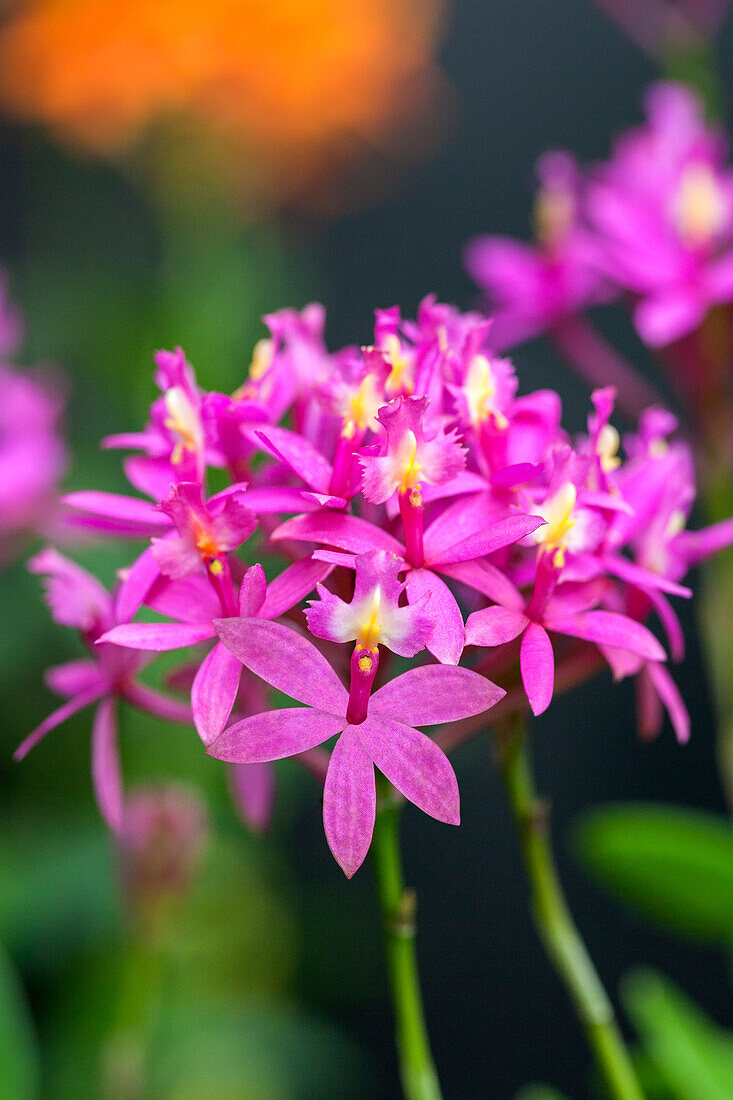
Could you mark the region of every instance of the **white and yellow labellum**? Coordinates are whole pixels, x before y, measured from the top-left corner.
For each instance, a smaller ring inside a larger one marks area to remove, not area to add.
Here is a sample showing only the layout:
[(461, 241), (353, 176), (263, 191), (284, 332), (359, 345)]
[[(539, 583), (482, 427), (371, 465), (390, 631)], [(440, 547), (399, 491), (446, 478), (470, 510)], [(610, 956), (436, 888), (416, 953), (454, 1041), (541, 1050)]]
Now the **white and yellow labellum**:
[(620, 439), (618, 431), (611, 424), (605, 424), (601, 429), (597, 442), (597, 448), (601, 469), (605, 472), (610, 472), (618, 468), (621, 464), (621, 460), (618, 454)]
[(260, 381), (271, 367), (274, 357), (274, 345), (272, 339), (264, 338), (256, 342), (253, 351), (252, 358), (248, 372), (248, 376), (250, 380), (255, 382)]
[(403, 492), (412, 491), (419, 488), (419, 479), (421, 467), (417, 453), (417, 439), (413, 431), (408, 429), (403, 435), (394, 458), (394, 474), (399, 490)]
[(272, 365), (275, 351), (273, 339), (263, 338), (256, 342), (247, 374), (247, 380), (232, 394), (233, 400), (241, 400), (253, 394), (256, 383), (260, 382)]
[(464, 385), (464, 392), (468, 408), (469, 416), (474, 427), (478, 427), (492, 416), (498, 427), (503, 428), (507, 426), (507, 419), (494, 405), (497, 387), (495, 378), (488, 358), (482, 354), (476, 354), (470, 361)]
[(197, 412), (183, 388), (179, 386), (175, 386), (166, 391), (164, 399), (168, 415), (163, 423), (175, 435), (176, 441), (171, 459), (174, 464), (180, 464), (184, 451), (199, 453), (203, 448), (203, 434), (200, 420)]
[[(382, 595), (380, 587), (377, 585), (365, 600), (361, 602), (357, 612), (356, 640), (357, 646), (365, 650), (375, 651), (379, 642), (382, 629)], [(360, 663), (361, 671), (371, 671), (371, 662), (367, 668), (361, 668), (361, 658)]]
[(348, 409), (344, 420), (343, 435), (348, 438), (354, 435), (357, 430), (363, 431), (373, 426), (376, 415), (383, 402), (379, 390), (377, 376), (371, 371), (363, 379), (358, 388), (351, 393), (348, 400)]
[(685, 513), (681, 510), (677, 508), (671, 515), (665, 531), (665, 541), (669, 541), (685, 529), (686, 523), (686, 518)]
[(553, 553), (553, 562), (559, 569), (564, 563), (565, 551), (569, 541), (569, 535), (576, 522), (575, 509), (577, 495), (575, 485), (571, 482), (566, 482), (554, 495), (538, 506), (533, 506), (533, 510), (545, 519), (546, 524), (534, 533), (533, 538), (536, 543), (540, 544), (549, 552)]
[(385, 384), (385, 391), (390, 396), (397, 393), (404, 393), (411, 394), (414, 388), (414, 384), (410, 374), (410, 360), (404, 353), (399, 338), (394, 334), (388, 334), (382, 342), (382, 350), (385, 354), (391, 369)]
[(706, 245), (724, 228), (729, 214), (725, 196), (712, 170), (705, 164), (694, 164), (688, 166), (683, 172), (678, 190), (673, 203), (672, 212), (673, 221), (683, 241), (691, 247)]
[(571, 190), (564, 187), (555, 186), (540, 188), (535, 199), (533, 217), (535, 236), (538, 242), (545, 248), (550, 250), (559, 246), (564, 242), (572, 229), (575, 218), (575, 199)]

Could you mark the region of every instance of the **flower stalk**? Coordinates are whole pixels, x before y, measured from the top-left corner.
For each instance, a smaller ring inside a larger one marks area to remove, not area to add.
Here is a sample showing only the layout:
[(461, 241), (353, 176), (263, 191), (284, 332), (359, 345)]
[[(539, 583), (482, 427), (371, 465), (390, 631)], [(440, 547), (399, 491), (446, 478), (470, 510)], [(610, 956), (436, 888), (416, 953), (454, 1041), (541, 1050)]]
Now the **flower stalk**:
[(531, 769), (526, 733), (522, 719), (516, 716), (502, 728), (503, 737), (498, 741), (501, 771), (511, 810), (517, 829), (531, 889), (534, 919), (547, 954), (565, 985), (611, 1096), (616, 1100), (644, 1100), (628, 1051), (615, 1021), (613, 1008), (571, 915), (562, 892), (548, 836), (546, 808), (536, 793)]
[(383, 922), (388, 972), (395, 1014), (396, 1040), (402, 1086), (406, 1100), (441, 1100), (441, 1092), (429, 1045), (418, 975), (415, 939), (415, 893), (404, 886), (399, 845), (399, 823), (401, 802), (386, 779), (377, 774), (378, 796), (376, 818), (371, 851)]

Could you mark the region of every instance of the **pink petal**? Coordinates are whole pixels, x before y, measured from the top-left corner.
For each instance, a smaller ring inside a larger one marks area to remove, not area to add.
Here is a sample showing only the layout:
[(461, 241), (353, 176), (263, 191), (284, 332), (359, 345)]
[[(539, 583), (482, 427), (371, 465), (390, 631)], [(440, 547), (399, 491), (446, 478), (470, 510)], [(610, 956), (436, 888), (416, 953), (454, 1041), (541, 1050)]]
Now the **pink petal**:
[(29, 734), (14, 752), (13, 757), (16, 761), (22, 760), (33, 747), (49, 732), (61, 724), (78, 711), (96, 701), (103, 694), (104, 686), (96, 686), (76, 696), (51, 713), (46, 719)]
[(681, 553), (688, 565), (695, 565), (712, 555), (729, 546), (733, 543), (733, 517), (709, 526), (697, 531), (682, 531), (673, 539), (672, 544), (674, 550)]
[(57, 694), (69, 697), (102, 687), (104, 683), (97, 664), (90, 660), (83, 659), (68, 662), (48, 669), (44, 675), (44, 681), (49, 688)]
[(260, 564), (255, 564), (247, 570), (241, 583), (239, 591), (239, 612), (242, 617), (250, 617), (258, 615), (264, 602), (267, 586), (264, 570)]
[(300, 702), (310, 706), (327, 708), (335, 714), (345, 714), (349, 695), (326, 659), (312, 643), (295, 631), (280, 624), (257, 618), (239, 619), (215, 619), (217, 632), (224, 645), (248, 668), (266, 682)]
[(603, 509), (628, 515), (633, 517), (636, 514), (634, 508), (624, 499), (611, 493), (596, 491), (591, 491), (584, 488), (582, 496), (583, 506)]
[(429, 598), (425, 606), (425, 611), (434, 622), (434, 629), (426, 648), (443, 664), (458, 665), (464, 646), (464, 624), (460, 609), (450, 589), (436, 574), (425, 568), (408, 572), (406, 583), (406, 590), (409, 603), (419, 603), (429, 592)]
[(490, 480), (492, 488), (499, 489), (511, 489), (534, 480), (542, 473), (543, 466), (528, 462), (519, 462), (505, 467), (492, 474)]
[(653, 661), (664, 661), (666, 656), (663, 648), (655, 637), (646, 627), (625, 615), (616, 612), (602, 611), (591, 611), (574, 616), (546, 616), (545, 625), (548, 630), (578, 638), (601, 645), (605, 645), (628, 650), (640, 656)]
[(304, 501), (314, 504), (319, 508), (331, 508), (337, 510), (343, 509), (347, 506), (348, 502), (347, 498), (327, 494), (311, 492), (303, 489), (303, 497)]
[(603, 558), (602, 563), (609, 572), (643, 591), (654, 589), (685, 598), (691, 597), (692, 590), (659, 574), (639, 566), (622, 557), (609, 555)]
[(505, 644), (517, 638), (527, 626), (529, 621), (525, 615), (497, 605), (477, 611), (471, 614), (466, 623), (466, 644), (490, 647)]
[(513, 583), (494, 565), (485, 561), (470, 561), (447, 566), (442, 564), (438, 570), (443, 574), (457, 580), (483, 594), (493, 601), (521, 613), (525, 605), (522, 595)]
[(347, 878), (351, 878), (364, 861), (369, 849), (374, 828), (376, 808), (376, 794), (373, 762), (359, 739), (357, 727), (346, 726), (331, 755), (324, 787), (323, 812), (325, 833), (331, 851)]
[(220, 601), (208, 579), (202, 575), (194, 575), (174, 581), (160, 575), (145, 599), (146, 605), (162, 615), (187, 623), (201, 623), (217, 617), (221, 612)]
[(575, 582), (565, 582), (555, 589), (548, 604), (548, 615), (572, 615), (589, 610), (598, 605), (613, 587), (606, 577), (600, 576), (587, 581)]
[(669, 715), (671, 722), (679, 743), (684, 744), (690, 739), (690, 717), (683, 700), (671, 676), (665, 667), (655, 662), (650, 662), (645, 667)]
[(303, 490), (298, 488), (285, 486), (274, 486), (249, 489), (243, 499), (247, 507), (256, 514), (274, 514), (299, 513), (320, 510), (321, 504), (316, 501), (309, 499), (309, 494)]
[(261, 618), (275, 619), (289, 610), (311, 593), (317, 583), (323, 580), (331, 573), (333, 566), (329, 563), (306, 557), (284, 569), (272, 582), (268, 587), (264, 602), (258, 613)]
[(274, 710), (247, 717), (227, 728), (207, 751), (209, 756), (231, 763), (255, 763), (285, 758), (319, 745), (333, 735), (340, 732), (346, 725), (345, 718), (307, 707)]
[(551, 702), (554, 683), (554, 659), (551, 641), (543, 627), (535, 623), (530, 623), (524, 634), (520, 649), (520, 668), (522, 680), (532, 711), (536, 715), (543, 713)]
[(431, 564), (436, 567), (443, 565), (473, 560), (486, 556), (515, 543), (546, 523), (540, 516), (514, 515), (498, 521), (484, 530), (477, 532), (454, 544), (431, 558)]
[(208, 746), (212, 744), (223, 730), (228, 720), (236, 698), (242, 667), (241, 663), (219, 641), (206, 657), (198, 669), (193, 682), (191, 694), (191, 705), (195, 727), (204, 744)]
[(202, 560), (194, 541), (192, 537), (169, 537), (153, 538), (151, 547), (152, 553), (160, 573), (171, 579), (181, 579), (196, 573), (202, 567)]
[(153, 553), (153, 549), (150, 545), (136, 560), (127, 572), (116, 595), (115, 608), (115, 617), (118, 622), (125, 622), (129, 620), (146, 600), (151, 589), (160, 576), (160, 569)]
[(267, 449), (299, 477), (303, 479), (312, 490), (321, 493), (328, 493), (332, 472), (330, 463), (318, 452), (306, 438), (284, 428), (267, 426), (259, 428), (250, 433), (246, 433), (253, 442), (258, 441), (264, 444)]
[(124, 691), (123, 697), (135, 707), (161, 718), (189, 726), (194, 722), (190, 706), (183, 702), (165, 695), (146, 685), (134, 682), (128, 684)]
[(116, 705), (113, 698), (109, 697), (101, 701), (94, 715), (91, 741), (93, 786), (98, 807), (102, 816), (112, 830), (118, 833), (122, 827), (123, 813), (123, 795), (117, 739)]
[[(176, 476), (167, 458), (153, 458), (146, 455), (135, 455), (126, 457), (122, 464), (126, 475), (133, 487), (149, 496), (157, 502), (162, 501), (169, 493)], [(103, 441), (104, 447), (107, 441)]]
[(122, 534), (146, 536), (163, 531), (170, 527), (170, 519), (158, 511), (150, 502), (118, 494), (95, 491), (81, 491), (66, 495), (62, 502), (76, 511), (82, 512), (88, 520), (102, 519), (104, 530), (114, 530)]
[(451, 504), (425, 529), (424, 544), (426, 561), (430, 562), (442, 559), (443, 553), (460, 541), (488, 527), (497, 520), (505, 517), (507, 508), (497, 505), (489, 491), (462, 497)]
[(355, 728), (362, 743), (376, 765), (387, 778), (408, 800), (437, 820), (456, 825), (460, 824), (460, 804), (457, 780), (448, 759), (439, 747), (424, 734), (413, 728), (380, 715), (371, 717)]
[(717, 301), (729, 301), (733, 294), (733, 251), (728, 253), (710, 265), (707, 271), (706, 280), (706, 288), (712, 300)]
[(454, 498), (460, 495), (486, 490), (486, 479), (479, 474), (465, 470), (461, 470), (450, 480), (439, 485), (423, 485), (422, 490), (423, 501), (425, 505), (449, 497)]
[(216, 631), (212, 622), (194, 624), (182, 623), (127, 623), (114, 627), (97, 639), (97, 644), (105, 642), (133, 649), (159, 652), (178, 649), (196, 644), (215, 635)]
[(504, 690), (482, 676), (468, 669), (446, 665), (427, 665), (410, 669), (386, 684), (372, 695), (369, 705), (369, 715), (382, 715), (408, 726), (436, 725), (460, 720), (486, 711), (506, 694)]
[(276, 783), (275, 770), (270, 762), (247, 764), (234, 764), (228, 769), (234, 802), (245, 823), (254, 831), (261, 832), (269, 827), (274, 802)]
[(390, 551), (399, 557), (404, 557), (404, 548), (390, 535), (382, 529), (359, 517), (322, 512), (313, 514), (298, 516), (281, 524), (272, 534), (272, 540), (292, 539), (320, 543), (359, 554), (375, 549), (382, 549)]
[(649, 674), (649, 663), (643, 663), (637, 674), (635, 683), (636, 695), (637, 727), (640, 738), (646, 741), (654, 740), (658, 735), (662, 726), (664, 710), (661, 700)]
[(661, 593), (649, 591), (648, 597), (665, 631), (670, 650), (670, 656), (675, 663), (683, 660), (685, 652), (685, 641), (683, 629), (678, 617), (668, 600)]
[(112, 620), (112, 606), (110, 596), (98, 580), (87, 571), (51, 547), (46, 547), (28, 561), (29, 572), (42, 575), (46, 600), (55, 622), (86, 632), (97, 631)]
[(674, 288), (641, 300), (634, 311), (634, 320), (638, 332), (644, 342), (653, 347), (665, 346), (690, 332), (698, 326), (704, 318), (708, 303), (701, 292), (679, 288)]

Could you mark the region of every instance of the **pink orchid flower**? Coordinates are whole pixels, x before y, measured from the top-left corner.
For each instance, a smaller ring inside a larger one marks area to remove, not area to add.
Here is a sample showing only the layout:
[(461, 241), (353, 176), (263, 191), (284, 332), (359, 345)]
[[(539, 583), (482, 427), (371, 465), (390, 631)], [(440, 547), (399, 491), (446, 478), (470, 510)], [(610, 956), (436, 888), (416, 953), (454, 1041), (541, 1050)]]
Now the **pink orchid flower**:
[(362, 678), (373, 676), (374, 656), (366, 651), (352, 661), (352, 687), (349, 693), (318, 649), (308, 639), (279, 624), (259, 619), (229, 619), (216, 623), (220, 640), (251, 671), (304, 706), (271, 711), (244, 719), (225, 730), (208, 752), (218, 759), (238, 763), (282, 759), (318, 745), (337, 734), (341, 734), (331, 755), (324, 791), (324, 823), (328, 844), (347, 877), (351, 877), (363, 862), (371, 842), (376, 810), (375, 765), (402, 794), (430, 816), (450, 824), (460, 823), (458, 786), (451, 765), (436, 744), (414, 727), (450, 722), (487, 710), (504, 695), (503, 690), (470, 670), (438, 665), (413, 668), (383, 686), (363, 703)]
[(96, 704), (92, 733), (92, 773), (94, 790), (101, 814), (113, 830), (120, 831), (124, 815), (124, 802), (117, 744), (117, 700), (121, 699), (153, 715), (186, 724), (191, 722), (190, 708), (155, 691), (136, 680), (137, 674), (150, 659), (103, 643), (103, 635), (115, 627), (114, 600), (93, 576), (49, 547), (35, 556), (29, 564), (30, 571), (44, 575), (47, 599), (54, 621), (78, 630), (91, 658), (72, 661), (49, 670), (47, 674), (48, 687), (69, 699), (29, 734), (15, 752), (15, 759), (20, 760), (52, 730), (85, 707)]

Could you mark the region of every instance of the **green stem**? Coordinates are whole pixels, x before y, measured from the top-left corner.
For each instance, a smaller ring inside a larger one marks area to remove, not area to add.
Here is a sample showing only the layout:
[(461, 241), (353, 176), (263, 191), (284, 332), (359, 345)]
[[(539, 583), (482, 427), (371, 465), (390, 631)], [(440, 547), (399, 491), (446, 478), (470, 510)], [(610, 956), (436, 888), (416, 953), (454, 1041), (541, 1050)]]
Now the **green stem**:
[(441, 1100), (441, 1092), (429, 1045), (418, 975), (415, 940), (415, 894), (404, 887), (399, 844), (399, 820), (401, 805), (387, 781), (378, 775), (378, 804), (371, 852), (382, 914), (388, 970), (395, 1015), (396, 1039), (402, 1086), (406, 1100)]
[(613, 1008), (572, 918), (561, 889), (548, 837), (546, 808), (536, 795), (530, 764), (526, 737), (521, 718), (506, 726), (507, 737), (500, 742), (502, 774), (519, 837), (531, 887), (535, 922), (548, 955), (567, 988), (613, 1100), (644, 1100), (635, 1074), (631, 1060), (615, 1021)]

